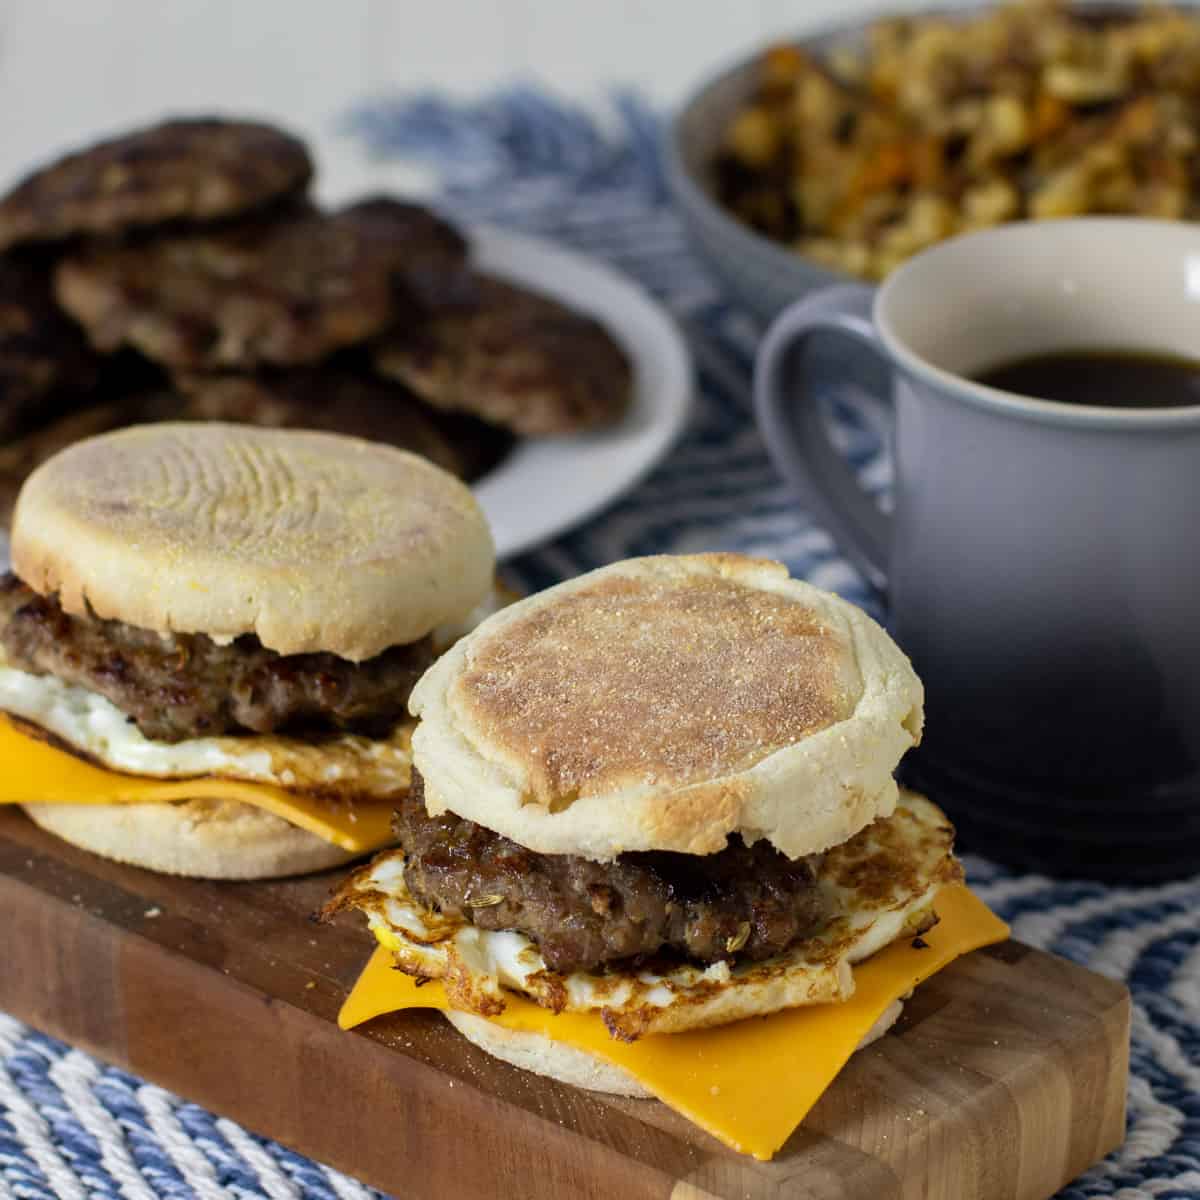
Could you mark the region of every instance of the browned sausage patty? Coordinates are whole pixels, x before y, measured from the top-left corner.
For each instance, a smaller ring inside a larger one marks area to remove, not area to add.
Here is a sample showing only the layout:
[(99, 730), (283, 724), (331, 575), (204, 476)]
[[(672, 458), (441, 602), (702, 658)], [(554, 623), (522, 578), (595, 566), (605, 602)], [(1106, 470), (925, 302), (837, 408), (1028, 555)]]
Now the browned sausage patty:
[(349, 731), (378, 736), (388, 732), (405, 713), (410, 690), (434, 658), (430, 638), (392, 648), (358, 665), (328, 653), (281, 655), (265, 648), (251, 635), (222, 646), (203, 635), (162, 635), (115, 621), (66, 614), (53, 599), (38, 595), (11, 573), (0, 579), (0, 642), (11, 666), (33, 674), (50, 675), (101, 694), (131, 718), (145, 737), (166, 742), (216, 735), (299, 731), (314, 733)]
[(667, 951), (701, 963), (770, 957), (819, 926), (822, 911), (814, 858), (790, 860), (764, 840), (747, 847), (735, 834), (721, 853), (705, 856), (665, 852), (626, 853), (607, 865), (574, 856), (538, 854), (473, 822), (448, 813), (434, 818), (425, 810), (423, 781), (415, 769), (410, 793), (400, 804), (394, 828), (406, 856), (405, 881), (413, 896), (434, 909), (489, 930), (516, 930), (535, 940), (549, 968), (563, 972), (593, 969), (609, 962), (646, 957)]
[(330, 215), (302, 208), (212, 229), (161, 232), (134, 241), (87, 245), (63, 258), (54, 274), (57, 301), (84, 327), (94, 347), (108, 352), (125, 343), (172, 370), (213, 370), (306, 364), (379, 333), (405, 304), (404, 273), (407, 266), (429, 273), (440, 260), (452, 271), (465, 251), (456, 235), (435, 218), (424, 210), (397, 202), (371, 201)]
[(312, 175), (312, 163), (304, 146), (298, 139), (268, 125), (211, 118), (173, 120), (127, 134), (70, 154), (30, 174), (0, 201), (0, 248), (28, 241), (60, 240), (82, 234), (109, 235), (172, 221), (206, 221), (228, 218), (302, 192)]
[(375, 345), (375, 366), (382, 374), (401, 381), (425, 401), (440, 408), (470, 413), (524, 436), (562, 434), (603, 426), (617, 421), (631, 402), (632, 370), (621, 349), (600, 323), (547, 297), (484, 275), (446, 276), (439, 294), (425, 288), (423, 313), (395, 324)]

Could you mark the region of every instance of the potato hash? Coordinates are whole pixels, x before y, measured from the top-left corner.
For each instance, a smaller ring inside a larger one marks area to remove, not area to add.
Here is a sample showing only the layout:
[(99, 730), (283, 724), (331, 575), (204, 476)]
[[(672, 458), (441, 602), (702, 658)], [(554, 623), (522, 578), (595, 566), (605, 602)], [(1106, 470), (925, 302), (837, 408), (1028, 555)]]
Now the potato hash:
[(1200, 110), (1200, 18), (1168, 7), (1074, 9), (1055, 0), (1029, 0), (971, 15), (934, 14), (881, 21), (820, 59), (791, 44), (765, 52), (754, 92), (730, 123), (715, 169), (720, 201), (753, 228), (832, 269), (876, 280), (918, 250), (954, 234), (1010, 221), (1101, 213), (1192, 219), (1199, 207), (1194, 159)]

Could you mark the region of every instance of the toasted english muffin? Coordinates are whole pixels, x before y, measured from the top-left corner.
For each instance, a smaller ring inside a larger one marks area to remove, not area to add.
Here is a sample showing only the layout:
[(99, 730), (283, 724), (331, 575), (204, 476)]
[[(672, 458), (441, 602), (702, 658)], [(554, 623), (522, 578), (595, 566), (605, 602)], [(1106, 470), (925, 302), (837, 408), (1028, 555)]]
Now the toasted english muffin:
[(416, 455), (355, 438), (325, 433), (251, 428), (217, 423), (165, 423), (127, 429), (74, 444), (38, 469), (25, 484), (17, 503), (11, 542), (12, 566), (23, 581), (41, 594), (55, 594), (65, 612), (116, 620), (159, 633), (200, 633), (216, 639), (255, 635), (266, 648), (285, 654), (325, 651), (354, 662), (427, 635), (439, 624), (464, 618), (490, 590), (494, 567), (490, 532), (467, 487)]
[(48, 803), (23, 805), (23, 809), (38, 826), (82, 849), (119, 862), (166, 874), (212, 879), (245, 880), (284, 877), (328, 869), (351, 861), (356, 855), (277, 816), (253, 806), (224, 799), (205, 799), (201, 782), (196, 799), (174, 803), (121, 804), (80, 806)]
[(549, 589), (494, 615), (435, 664), (413, 690), (410, 708), (421, 719), (412, 742), (430, 813), (453, 811), (540, 853), (575, 854), (605, 862), (629, 851), (718, 852), (735, 832), (751, 842), (764, 838), (792, 859), (837, 845), (894, 808), (898, 792), (891, 773), (904, 752), (920, 740), (923, 690), (909, 662), (881, 628), (860, 609), (789, 576), (780, 563), (715, 554), (627, 560)]

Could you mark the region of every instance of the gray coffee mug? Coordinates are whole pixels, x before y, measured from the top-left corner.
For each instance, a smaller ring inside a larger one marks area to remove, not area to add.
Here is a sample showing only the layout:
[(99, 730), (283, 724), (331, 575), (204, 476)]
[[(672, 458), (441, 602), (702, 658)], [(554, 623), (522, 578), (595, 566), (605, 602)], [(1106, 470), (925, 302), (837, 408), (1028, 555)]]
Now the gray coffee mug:
[[(953, 239), (916, 256), (877, 289), (852, 284), (816, 293), (787, 309), (771, 327), (757, 358), (754, 394), (758, 420), (774, 462), (865, 575), (886, 594), (891, 631), (912, 659), (927, 688), (927, 738), (904, 769), (909, 781), (945, 804), (969, 846), (983, 853), (1064, 873), (1131, 879), (1160, 878), (1200, 869), (1200, 407), (1123, 409), (1051, 402), (985, 387), (970, 377), (998, 364), (1055, 351), (1116, 348), (1200, 358), (1200, 226), (1165, 222), (1098, 218), (1010, 225)], [(895, 498), (891, 514), (881, 512), (834, 449), (806, 363), (817, 334), (839, 335), (888, 365)]]

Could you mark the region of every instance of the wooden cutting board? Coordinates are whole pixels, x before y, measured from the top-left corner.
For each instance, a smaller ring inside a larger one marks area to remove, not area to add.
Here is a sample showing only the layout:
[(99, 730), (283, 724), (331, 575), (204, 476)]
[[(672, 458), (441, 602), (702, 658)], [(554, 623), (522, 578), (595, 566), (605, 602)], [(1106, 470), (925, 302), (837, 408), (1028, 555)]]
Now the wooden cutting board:
[(10, 809), (0, 813), (0, 1009), (406, 1200), (428, 1197), (811, 1198), (815, 1200), (1043, 1200), (1123, 1140), (1130, 1001), (1122, 985), (1015, 942), (975, 952), (922, 985), (891, 1034), (855, 1058), (773, 1162), (763, 1163), (735, 1154), (657, 1102), (602, 1098), (518, 1071), (475, 1050), (432, 1013), (397, 1014), (344, 1034), (333, 1020), (373, 944), (359, 922), (348, 916), (329, 929), (309, 922), (336, 875), (275, 883), (221, 884), (173, 879), (106, 862), (61, 844)]

